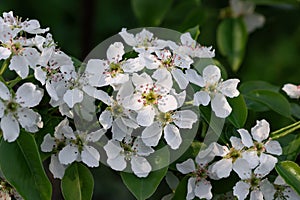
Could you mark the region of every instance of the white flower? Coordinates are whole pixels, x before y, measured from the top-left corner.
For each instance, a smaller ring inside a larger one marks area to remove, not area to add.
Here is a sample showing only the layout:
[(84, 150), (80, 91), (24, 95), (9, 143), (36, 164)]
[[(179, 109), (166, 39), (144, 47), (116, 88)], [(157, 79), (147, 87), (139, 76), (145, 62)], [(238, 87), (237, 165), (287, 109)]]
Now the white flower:
[(133, 34), (127, 32), (127, 31), (124, 27), (119, 33), (120, 35), (124, 40), (126, 44), (133, 47), (134, 50), (139, 53), (144, 53), (146, 52), (151, 53), (155, 51), (156, 50), (162, 49), (167, 45), (166, 41), (155, 38), (152, 33), (145, 29), (138, 33), (134, 36)]
[(175, 96), (170, 94), (170, 91), (172, 87), (172, 81), (171, 77), (167, 76), (167, 75), (160, 79), (155, 82), (152, 79), (148, 74), (144, 73), (140, 75), (134, 73), (132, 77), (132, 81), (135, 87), (135, 91), (129, 94), (122, 100), (123, 106), (127, 109), (133, 110), (137, 112), (137, 117), (136, 119), (138, 124), (142, 126), (149, 126), (153, 123), (156, 113), (157, 108), (161, 112), (166, 112), (177, 109), (178, 105)]
[(250, 196), (250, 200), (273, 200), (274, 198), (275, 190), (273, 185), (269, 182), (267, 178), (263, 179), (269, 172), (263, 173), (265, 174), (257, 173), (256, 171), (252, 172), (253, 171), (249, 170), (248, 169), (247, 174), (250, 174), (250, 176), (246, 177), (241, 180), (237, 182), (233, 189), (233, 193), (238, 199), (239, 200), (243, 200), (248, 196), (249, 192), (249, 190), (251, 191)]
[(144, 129), (142, 133), (141, 137), (144, 143), (148, 146), (157, 146), (158, 143), (162, 135), (162, 133), (164, 133), (164, 137), (168, 145), (173, 149), (178, 149), (182, 142), (182, 139), (180, 133), (180, 128), (191, 129), (193, 125), (197, 120), (197, 116), (193, 111), (189, 110), (181, 110), (179, 111), (160, 113), (158, 114), (157, 119), (154, 123)]
[(292, 84), (285, 84), (282, 89), (290, 98), (297, 99), (300, 97), (300, 87), (296, 85)]
[(152, 148), (145, 145), (140, 138), (135, 138), (134, 141), (129, 137), (126, 137), (123, 142), (113, 140), (109, 140), (107, 144), (104, 146), (104, 150), (105, 150), (108, 158), (107, 161), (108, 165), (113, 169), (118, 171), (122, 171), (126, 168), (128, 160), (130, 161), (132, 172), (138, 177), (147, 177), (150, 172), (152, 168), (150, 164), (145, 157), (149, 155), (155, 151)]
[(287, 199), (296, 200), (300, 199), (300, 197), (291, 187), (287, 185), (281, 176), (279, 176), (275, 179), (274, 183), (274, 187), (275, 185), (276, 192), (274, 196), (274, 199), (277, 200)]
[(194, 199), (195, 197), (196, 196), (200, 198), (211, 199), (212, 195), (211, 191), (212, 187), (211, 183), (207, 179), (211, 175), (208, 169), (208, 163), (212, 161), (214, 158), (214, 153), (213, 149), (214, 144), (211, 144), (208, 148), (203, 151), (200, 151), (196, 157), (195, 162), (191, 159), (189, 159), (183, 163), (177, 164), (176, 165), (177, 170), (184, 174), (191, 174), (191, 178), (188, 179), (187, 194), (186, 199)]
[(25, 83), (17, 89), (16, 95), (12, 95), (4, 83), (0, 82), (0, 116), (1, 120), (0, 124), (3, 135), (4, 140), (11, 142), (15, 141), (18, 137), (20, 132), (20, 124), (26, 131), (34, 133), (38, 131), (38, 128), (42, 128), (43, 124), (41, 120), (41, 116), (37, 113), (30, 109), (31, 108), (39, 104), (43, 96), (43, 90), (38, 88), (38, 87), (31, 83)]
[(217, 117), (226, 118), (231, 113), (232, 109), (226, 99), (226, 97), (233, 98), (238, 96), (239, 92), (237, 89), (237, 85), (240, 81), (237, 79), (231, 79), (224, 81), (221, 78), (221, 72), (218, 67), (213, 65), (208, 65), (210, 66), (205, 67), (203, 71), (203, 77), (197, 74), (195, 70), (190, 69), (186, 70), (187, 76), (191, 83), (198, 85), (204, 89), (195, 93), (194, 96), (194, 105), (198, 106), (201, 105), (207, 106), (211, 101), (211, 106)]
[(186, 55), (191, 57), (194, 58), (194, 57), (201, 58), (211, 58), (215, 56), (215, 53), (213, 49), (212, 51), (212, 47), (205, 47), (198, 44), (197, 43), (191, 36), (189, 32), (182, 34), (180, 38), (181, 42), (182, 43), (178, 45), (174, 43), (173, 42), (169, 43), (170, 48), (177, 54), (181, 55), (182, 56)]
[(238, 17), (242, 16), (247, 29), (247, 32), (250, 33), (254, 31), (254, 30), (263, 26), (265, 22), (265, 17), (262, 15), (254, 12), (255, 8), (255, 4), (251, 2), (244, 1), (238, 0), (230, 0), (230, 5), (232, 13), (234, 17)]

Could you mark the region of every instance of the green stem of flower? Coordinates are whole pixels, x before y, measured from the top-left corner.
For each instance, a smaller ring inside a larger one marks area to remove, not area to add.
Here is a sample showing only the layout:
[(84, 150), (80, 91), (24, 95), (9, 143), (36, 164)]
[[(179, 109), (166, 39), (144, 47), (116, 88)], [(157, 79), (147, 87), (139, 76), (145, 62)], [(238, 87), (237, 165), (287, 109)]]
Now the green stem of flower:
[(297, 130), (298, 129), (300, 129), (300, 121), (299, 121), (295, 123), (285, 127), (273, 132), (269, 135), (271, 135), (270, 137), (273, 139), (277, 139), (285, 136)]
[(12, 80), (8, 82), (8, 85), (11, 89), (13, 87), (21, 81), (24, 80), (29, 79), (35, 77), (33, 75), (29, 75), (29, 76), (24, 79), (23, 79), (20, 77), (19, 76)]
[(8, 66), (9, 62), (10, 59), (6, 59), (3, 63), (1, 68), (0, 71), (0, 76), (2, 77), (3, 74), (6, 70)]

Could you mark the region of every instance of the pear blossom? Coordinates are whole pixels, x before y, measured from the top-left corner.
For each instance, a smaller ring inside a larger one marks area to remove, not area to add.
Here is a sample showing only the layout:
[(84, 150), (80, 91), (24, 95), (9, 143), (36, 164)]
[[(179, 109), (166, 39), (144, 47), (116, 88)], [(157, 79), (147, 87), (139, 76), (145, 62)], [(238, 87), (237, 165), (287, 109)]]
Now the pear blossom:
[(257, 170), (257, 167), (253, 172), (252, 170), (248, 168), (245, 173), (248, 175), (242, 178), (241, 179), (241, 180), (236, 183), (233, 189), (233, 193), (238, 199), (239, 200), (245, 200), (248, 195), (250, 191), (250, 200), (272, 200), (274, 199), (275, 189), (273, 185), (274, 184), (271, 184), (267, 178), (263, 178), (268, 174), (269, 174), (272, 169), (270, 169), (267, 171), (262, 172), (261, 170)]
[(299, 86), (292, 84), (285, 84), (282, 89), (289, 97), (295, 99), (299, 99), (300, 95), (300, 86)]
[(167, 46), (167, 42), (163, 40), (159, 39), (158, 39), (149, 31), (145, 29), (141, 29), (143, 30), (135, 35), (132, 34), (127, 32), (127, 31), (124, 27), (119, 34), (122, 37), (126, 44), (127, 44), (132, 47), (133, 47), (134, 50), (139, 53), (146, 53), (144, 52), (150, 53), (155, 52), (153, 51), (162, 49)]
[(127, 96), (123, 98), (121, 102), (126, 109), (129, 109), (137, 112), (136, 120), (139, 125), (144, 126), (150, 126), (154, 121), (157, 110), (161, 112), (166, 112), (177, 109), (177, 101), (175, 96), (170, 93), (173, 84), (172, 79), (168, 74), (163, 74), (155, 83), (152, 79), (148, 74), (144, 73), (140, 75), (134, 73), (132, 77), (132, 82), (135, 87), (135, 90), (132, 90)]
[(207, 47), (199, 45), (191, 36), (191, 35), (188, 31), (180, 36), (180, 40), (181, 42), (179, 45), (173, 42), (169, 43), (170, 48), (177, 54), (183, 56), (185, 55), (194, 58), (212, 58), (216, 55), (215, 54), (214, 50), (212, 50), (212, 47)]
[(135, 138), (131, 138), (130, 136), (126, 136), (122, 142), (114, 140), (109, 140), (104, 147), (104, 151), (105, 150), (108, 158), (106, 163), (113, 169), (119, 171), (123, 171), (126, 167), (128, 162), (130, 162), (131, 168), (134, 174), (138, 177), (147, 177), (150, 172), (152, 168), (150, 164), (145, 157), (149, 155), (155, 151), (150, 147), (146, 146), (143, 142), (139, 137)]
[(265, 22), (265, 17), (262, 15), (254, 12), (255, 8), (255, 4), (251, 2), (247, 1), (235, 0), (231, 0), (229, 1), (231, 10), (234, 17), (238, 17), (242, 16), (242, 17), (247, 29), (247, 32), (250, 33), (254, 31), (254, 30), (263, 26)]
[(277, 177), (274, 182), (274, 186), (276, 190), (276, 193), (274, 195), (274, 199), (276, 200), (280, 200), (284, 199), (289, 200), (289, 199), (294, 200), (300, 199), (300, 197), (291, 187), (286, 184), (284, 180), (281, 176), (277, 176)]
[(4, 140), (11, 142), (15, 141), (18, 137), (20, 132), (20, 126), (24, 128), (27, 131), (33, 133), (38, 131), (38, 129), (43, 127), (43, 123), (39, 114), (31, 109), (30, 108), (37, 106), (40, 102), (43, 96), (43, 90), (39, 88), (35, 85), (31, 83), (25, 83), (18, 88), (15, 94), (11, 94), (9, 90), (4, 83), (0, 82), (0, 116), (1, 120), (0, 125), (3, 135)]
[(207, 106), (211, 101), (211, 106), (216, 116), (222, 118), (226, 118), (231, 113), (232, 109), (228, 102), (227, 103), (226, 97), (233, 98), (238, 96), (239, 92), (237, 89), (237, 85), (240, 81), (237, 79), (230, 79), (223, 81), (221, 78), (221, 73), (220, 69), (216, 66), (212, 65), (208, 65), (208, 66), (204, 68), (202, 76), (198, 75), (197, 71), (190, 69), (186, 70), (187, 76), (190, 82), (199, 86), (203, 88), (194, 94), (194, 105), (198, 106), (201, 105)]
[(95, 167), (99, 166), (100, 155), (97, 149), (89, 144), (96, 142), (104, 135), (105, 131), (104, 129), (100, 129), (92, 132), (78, 130), (74, 132), (72, 128), (69, 126), (69, 122), (66, 117), (56, 128), (55, 126), (54, 138), (49, 134), (45, 135), (43, 142), (41, 145), (41, 150), (44, 152), (52, 152), (51, 161), (49, 168), (55, 178), (61, 178), (63, 177), (66, 166), (70, 164), (75, 161), (82, 161), (90, 167)]
[(178, 171), (184, 174), (191, 174), (191, 176), (188, 181), (187, 190), (187, 194), (186, 199), (193, 199), (196, 197), (195, 196), (201, 199), (211, 199), (213, 195), (212, 195), (211, 191), (212, 187), (211, 183), (206, 179), (211, 178), (212, 178), (211, 174), (209, 170), (209, 164), (214, 158), (215, 157), (214, 148), (215, 143), (212, 143), (208, 148), (199, 152), (194, 161), (191, 158), (179, 164), (175, 164)]

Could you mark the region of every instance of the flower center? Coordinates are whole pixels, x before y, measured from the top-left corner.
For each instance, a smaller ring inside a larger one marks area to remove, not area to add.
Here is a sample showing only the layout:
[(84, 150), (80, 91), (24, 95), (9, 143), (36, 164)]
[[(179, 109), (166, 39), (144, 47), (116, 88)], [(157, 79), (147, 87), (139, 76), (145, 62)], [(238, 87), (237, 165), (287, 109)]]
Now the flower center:
[(261, 179), (257, 177), (253, 174), (252, 175), (252, 176), (249, 181), (250, 184), (252, 189), (254, 189), (258, 188), (260, 183)]
[(161, 95), (157, 94), (153, 89), (153, 88), (147, 93), (142, 93), (142, 98), (144, 101), (144, 105), (150, 105), (157, 104), (159, 99), (161, 98)]
[(198, 165), (196, 170), (193, 174), (194, 177), (196, 177), (196, 180), (197, 182), (203, 179), (204, 179), (205, 181), (208, 176), (208, 174), (207, 165), (203, 166)]
[(260, 156), (261, 153), (265, 151), (265, 148), (263, 143), (255, 142), (254, 141), (254, 145), (257, 151), (258, 156)]
[(158, 121), (162, 122), (164, 124), (168, 124), (172, 122), (173, 121), (172, 117), (172, 113), (171, 112), (161, 113), (163, 112), (159, 113), (158, 118), (157, 116), (158, 120)]
[(19, 104), (15, 102), (11, 101), (10, 103), (9, 101), (6, 107), (6, 114), (9, 113), (13, 113), (17, 111)]
[(122, 69), (120, 64), (112, 63), (110, 63), (109, 68), (109, 73), (113, 78), (116, 77), (117, 74), (125, 72), (122, 70), (124, 69)]
[(233, 162), (235, 162), (240, 156), (241, 158), (241, 154), (240, 151), (235, 149), (236, 148), (232, 148), (231, 147), (230, 152), (224, 157), (228, 159), (228, 158), (232, 158)]

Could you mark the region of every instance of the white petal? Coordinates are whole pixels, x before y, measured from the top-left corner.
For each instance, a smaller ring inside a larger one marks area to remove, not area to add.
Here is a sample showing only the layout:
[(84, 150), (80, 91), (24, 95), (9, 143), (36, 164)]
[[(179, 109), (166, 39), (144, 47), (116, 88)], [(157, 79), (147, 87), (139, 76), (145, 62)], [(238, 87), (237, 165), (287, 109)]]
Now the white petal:
[(127, 164), (123, 155), (118, 154), (116, 157), (112, 158), (108, 158), (107, 160), (107, 164), (113, 169), (117, 171), (123, 171), (126, 167)]
[(26, 60), (24, 56), (16, 55), (14, 56), (13, 56), (10, 62), (9, 69), (11, 70), (15, 70), (18, 75), (23, 79), (27, 77), (29, 72), (28, 62)]
[(247, 151), (246, 151), (242, 153), (242, 158), (248, 161), (249, 164), (251, 169), (253, 169), (259, 164), (259, 160), (260, 160), (257, 154), (257, 151), (251, 150)]
[(240, 129), (236, 130), (238, 131), (241, 137), (242, 141), (242, 142), (245, 146), (249, 148), (250, 147), (254, 146), (252, 138), (248, 131), (244, 129)]
[(277, 176), (274, 182), (274, 184), (279, 185), (286, 185), (285, 181), (284, 180), (281, 176)]
[(111, 113), (112, 112), (108, 110), (104, 110), (100, 115), (99, 120), (100, 124), (104, 127), (102, 128), (109, 129), (112, 125), (113, 119)]
[(147, 156), (154, 152), (154, 151), (155, 150), (150, 147), (145, 145), (145, 144), (142, 140), (141, 138), (136, 138), (136, 139), (133, 144), (132, 147), (132, 148), (136, 150), (138, 155), (141, 156)]
[(149, 173), (150, 173), (152, 168), (148, 161), (147, 162), (146, 158), (137, 156), (133, 156), (131, 160), (131, 167), (134, 173), (137, 177), (147, 177)]
[(187, 194), (186, 198), (187, 200), (191, 200), (194, 199), (195, 195), (195, 191), (194, 193), (195, 188), (196, 178), (192, 177), (190, 178), (189, 178), (187, 186)]
[(189, 159), (185, 161), (182, 163), (177, 163), (176, 166), (177, 170), (183, 174), (188, 174), (193, 172), (196, 171), (195, 165), (194, 161), (190, 158)]
[(83, 151), (81, 153), (81, 157), (82, 161), (90, 167), (98, 167), (99, 165), (100, 155), (97, 149), (93, 148), (95, 147), (85, 145), (83, 148)]
[(178, 108), (177, 101), (175, 97), (171, 95), (165, 95), (164, 97), (158, 100), (158, 108), (160, 111), (165, 113), (166, 112), (177, 109)]
[(92, 142), (96, 142), (100, 140), (101, 137), (105, 134), (106, 130), (104, 129), (99, 129), (99, 130), (92, 132), (87, 135), (86, 141)]
[(46, 136), (45, 134), (43, 141), (41, 145), (41, 150), (44, 152), (51, 152), (56, 145), (55, 139), (49, 134), (47, 134)]
[(77, 88), (75, 88), (71, 90), (66, 90), (68, 91), (64, 94), (63, 99), (67, 104), (70, 108), (74, 108), (72, 107), (77, 103), (82, 102), (83, 98), (83, 92)]
[(73, 146), (73, 144), (71, 147), (71, 144), (69, 144), (63, 148), (59, 153), (58, 156), (60, 163), (65, 165), (70, 164), (75, 161), (78, 157), (79, 153), (78, 148), (77, 146)]
[(13, 116), (9, 114), (10, 115), (3, 116), (1, 120), (1, 127), (3, 134), (3, 138), (5, 141), (12, 142), (16, 140), (18, 138), (20, 130), (19, 124), (17, 120)]
[(215, 174), (220, 178), (225, 178), (229, 176), (231, 171), (232, 171), (232, 159), (220, 159), (222, 160), (218, 161), (213, 165), (212, 170), (213, 173), (217, 173)]
[(0, 98), (4, 100), (10, 100), (11, 96), (11, 95), (7, 87), (4, 83), (0, 81)]
[(41, 84), (44, 85), (47, 78), (47, 74), (46, 71), (45, 71), (40, 67), (36, 67), (34, 70), (34, 75), (37, 80), (40, 81)]
[(43, 90), (38, 88), (37, 86), (31, 83), (24, 83), (23, 85), (19, 87), (16, 93), (16, 101), (23, 107), (33, 107), (39, 104), (43, 96)]
[(262, 153), (260, 156), (260, 164), (254, 171), (255, 174), (259, 177), (263, 177), (270, 173), (274, 168), (276, 163), (277, 163), (277, 158), (276, 158), (273, 156)]
[(219, 156), (224, 157), (228, 152), (229, 154), (229, 150), (228, 147), (224, 146), (221, 145), (215, 142), (214, 142), (210, 144), (213, 146), (212, 147), (211, 146), (212, 150), (216, 156)]
[(284, 90), (290, 98), (294, 98), (296, 99), (300, 97), (300, 90), (297, 85), (291, 84), (285, 84), (283, 88), (282, 87), (283, 92)]
[(250, 194), (250, 200), (264, 200), (262, 192), (259, 190), (253, 190)]
[(178, 108), (182, 107), (183, 103), (184, 104), (186, 97), (186, 91), (183, 91), (179, 93), (176, 93), (175, 89), (171, 89), (170, 91), (170, 95), (174, 96), (176, 98), (177, 102), (177, 106)]
[(270, 128), (269, 124), (266, 120), (262, 119), (264, 120), (257, 120), (256, 125), (252, 128), (251, 129), (251, 133), (253, 137), (256, 141), (260, 142), (268, 138), (270, 130)]
[(53, 85), (54, 84), (52, 84), (48, 81), (46, 81), (46, 85), (45, 85), (47, 92), (51, 98), (55, 101), (58, 101), (59, 99), (58, 94), (56, 90)]
[(207, 199), (211, 199), (212, 198), (212, 194), (211, 192), (212, 186), (210, 182), (205, 180), (200, 180), (202, 181), (197, 182), (195, 188), (194, 193), (195, 191), (195, 195), (201, 199), (203, 198)]
[(116, 63), (121, 60), (124, 53), (125, 53), (123, 44), (120, 42), (116, 42), (112, 44), (111, 44), (108, 49), (107, 52), (107, 57), (110, 62), (114, 62)]
[(192, 129), (193, 124), (196, 122), (197, 122), (198, 118), (196, 114), (193, 111), (189, 110), (182, 110), (180, 111), (176, 111), (172, 116), (172, 118), (174, 122), (179, 128), (183, 128)]
[(29, 132), (34, 133), (38, 131), (38, 128), (42, 128), (43, 124), (41, 120), (41, 116), (37, 113), (30, 109), (26, 108), (21, 108), (23, 109), (18, 109), (18, 114), (17, 112), (18, 120), (20, 124), (25, 130)]
[(263, 26), (265, 22), (265, 17), (262, 15), (255, 13), (250, 13), (252, 14), (245, 15), (244, 14), (243, 19), (246, 25), (247, 31), (249, 33), (253, 32), (254, 30)]
[(153, 123), (155, 114), (155, 111), (153, 107), (151, 106), (147, 106), (138, 111), (137, 119), (137, 123), (142, 126), (149, 126)]
[(240, 81), (241, 80), (235, 79), (231, 79), (227, 80), (223, 82), (221, 82), (218, 86), (219, 92), (220, 90), (222, 94), (226, 96), (231, 98), (236, 97), (239, 95), (239, 91), (237, 90), (237, 86)]
[(103, 102), (107, 105), (112, 105), (112, 100), (110, 96), (105, 92), (101, 90), (95, 90), (93, 95), (89, 95)]
[(282, 153), (282, 149), (280, 143), (278, 141), (270, 140), (266, 142), (264, 146), (265, 146), (267, 152), (271, 154), (277, 155), (281, 155)]
[(260, 184), (260, 189), (263, 194), (264, 198), (264, 200), (272, 200), (274, 199), (274, 195), (276, 191), (273, 185), (274, 184), (272, 184), (266, 179), (265, 179), (261, 181)]
[(212, 143), (204, 150), (199, 151), (199, 153), (197, 155), (195, 159), (196, 163), (200, 165), (201, 166), (203, 166), (210, 162), (214, 159), (215, 155), (214, 149), (215, 147), (214, 143)]
[(162, 133), (162, 128), (160, 123), (158, 122), (154, 122), (154, 123), (147, 127), (143, 130), (142, 135), (141, 137), (144, 143), (148, 146), (157, 146), (158, 143), (161, 137)]
[(5, 59), (6, 59), (11, 55), (11, 51), (9, 49), (2, 47), (0, 47), (0, 60)]
[(211, 100), (208, 92), (203, 91), (199, 91), (195, 93), (194, 95), (194, 99), (193, 99), (195, 107), (196, 106), (202, 105), (207, 106), (209, 104), (210, 100)]
[(216, 94), (214, 98), (213, 98), (211, 103), (212, 109), (215, 113), (217, 117), (224, 118), (225, 118), (231, 114), (232, 109), (226, 99), (224, 95), (217, 93), (219, 94)]
[(230, 140), (232, 147), (238, 150), (241, 150), (244, 146), (241, 139), (234, 136), (232, 136), (231, 135)]
[(135, 88), (140, 88), (141, 85), (150, 84), (148, 85), (153, 85), (153, 81), (150, 76), (146, 73), (145, 72), (143, 73), (140, 75), (139, 75), (135, 73), (132, 76), (132, 83), (137, 87)]
[(238, 158), (233, 164), (233, 170), (237, 173), (239, 177), (243, 180), (251, 178), (252, 171), (249, 164), (246, 160), (242, 158)]
[(124, 98), (122, 103), (123, 103), (124, 108), (137, 111), (138, 110), (142, 109), (143, 107), (143, 101), (141, 99), (141, 95), (139, 94), (133, 94), (135, 95), (128, 96)]
[(175, 69), (171, 71), (171, 72), (173, 76), (173, 77), (179, 86), (180, 89), (185, 89), (187, 86), (189, 82), (188, 78), (186, 76), (183, 72), (183, 71), (179, 69)]
[(111, 132), (113, 133), (112, 138), (119, 141), (122, 141), (127, 134), (131, 134), (132, 130), (131, 128), (127, 127), (121, 119), (122, 118), (117, 118), (113, 123)]
[(0, 99), (0, 119), (3, 117), (5, 108), (4, 104)]
[(122, 120), (124, 124), (127, 124), (125, 125), (131, 128), (136, 129), (139, 127), (139, 126), (136, 121), (132, 120), (134, 119), (130, 119), (123, 117), (121, 117), (121, 121)]
[(178, 149), (181, 143), (182, 143), (182, 139), (179, 130), (175, 125), (171, 124), (167, 124), (164, 128), (164, 137), (168, 145), (173, 149)]
[(127, 32), (125, 28), (123, 28), (119, 33), (123, 39), (126, 43), (127, 44), (131, 46), (136, 46), (137, 44), (136, 40), (133, 34)]
[(204, 68), (203, 73), (203, 78), (206, 83), (206, 84), (210, 84), (214, 85), (214, 84), (218, 83), (221, 77), (221, 73), (220, 69), (216, 66), (212, 65), (208, 65), (208, 66)]
[(185, 72), (189, 81), (190, 82), (201, 87), (204, 87), (205, 85), (204, 79), (198, 74), (196, 70), (192, 69), (187, 69)]
[(100, 81), (101, 80), (99, 80), (105, 69), (104, 63), (106, 63), (105, 61), (98, 59), (90, 59), (87, 64), (85, 71), (86, 74), (87, 72), (88, 82), (93, 86), (101, 86)]
[(249, 193), (250, 186), (249, 184), (242, 181), (238, 181), (240, 182), (237, 182), (235, 186), (233, 188), (233, 193), (237, 198), (238, 196), (238, 200), (244, 200), (247, 196)]
[(111, 140), (110, 139), (104, 147), (104, 149), (106, 152), (108, 159), (113, 159), (119, 156), (120, 152), (123, 150), (120, 146), (120, 145), (118, 141)]
[(50, 166), (49, 164), (49, 169), (53, 175), (54, 178), (57, 178), (62, 179), (64, 175), (66, 167), (67, 166), (65, 166), (60, 163), (57, 155), (52, 155), (51, 157)]

